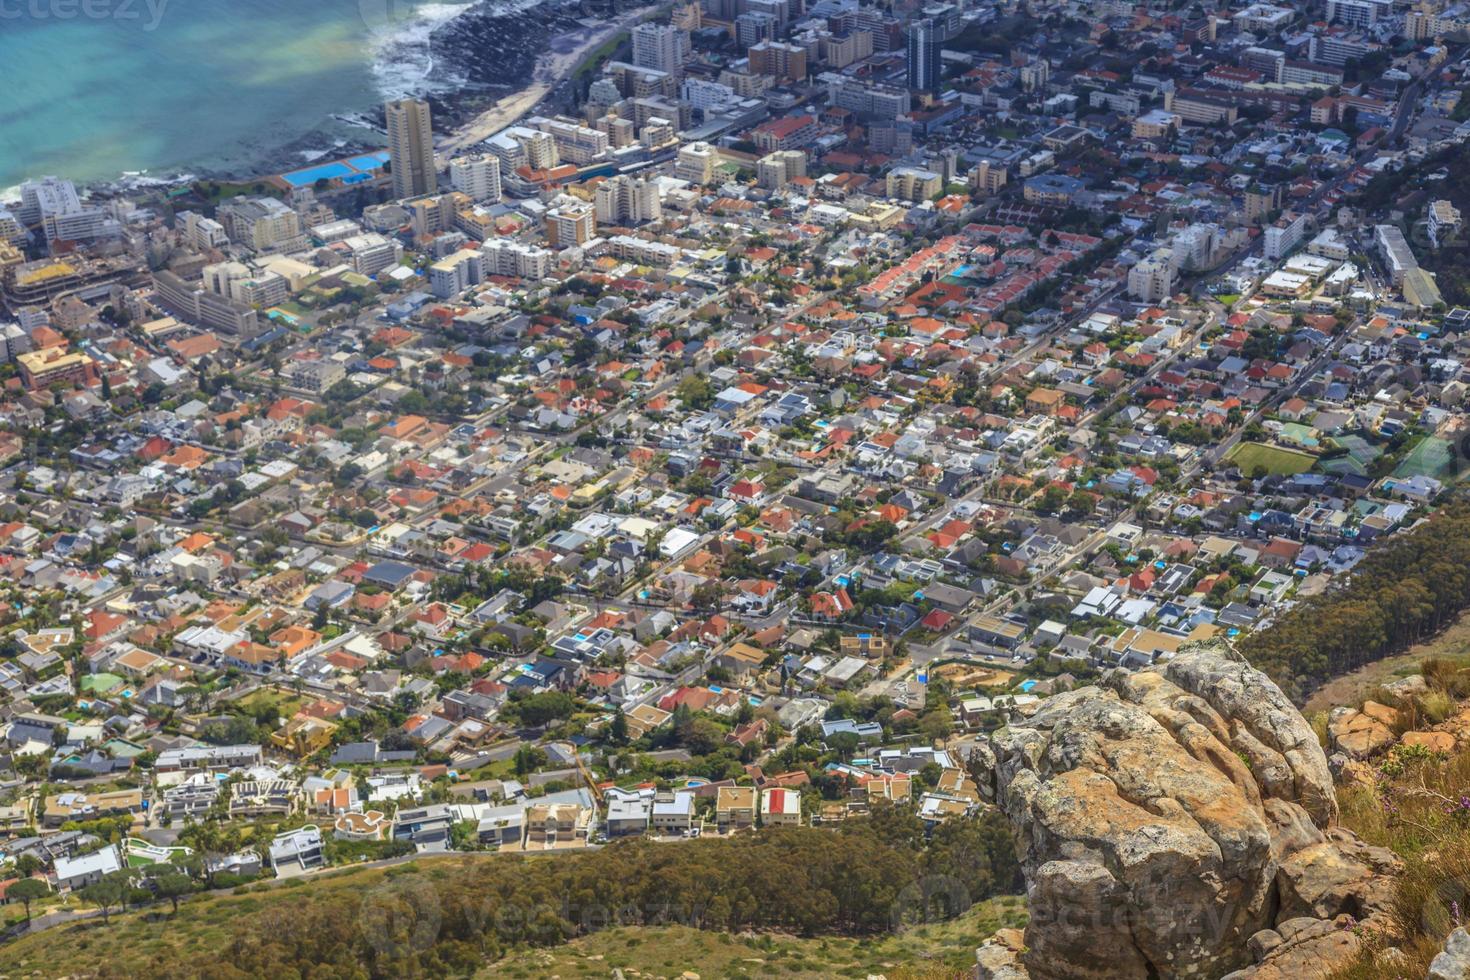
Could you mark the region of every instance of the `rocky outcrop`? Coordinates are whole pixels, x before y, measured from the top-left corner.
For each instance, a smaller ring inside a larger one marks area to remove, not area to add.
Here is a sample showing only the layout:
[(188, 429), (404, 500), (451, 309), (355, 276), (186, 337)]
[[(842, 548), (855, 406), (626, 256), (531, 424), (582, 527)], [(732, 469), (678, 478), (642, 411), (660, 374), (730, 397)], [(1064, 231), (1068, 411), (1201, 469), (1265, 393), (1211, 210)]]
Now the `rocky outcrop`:
[(1338, 812), (1328, 762), (1309, 725), (1273, 683), (1220, 644), (1186, 650), (1160, 668), (1134, 673), (1114, 670), (1097, 685), (1051, 697), (992, 736), (979, 758), (991, 777), (985, 791), (1004, 809), (1018, 834), (1031, 912), (1022, 950), (992, 944), (981, 958), (980, 977), (1000, 978), (1022, 968), (1035, 980), (1100, 980), (1118, 977), (1218, 977), (1239, 970), (1262, 970), (1282, 956), (1324, 955), (1323, 947), (1351, 945), (1335, 938), (1337, 917), (1368, 918), (1382, 904), (1394, 858), (1333, 827)]
[(1361, 710), (1348, 707), (1336, 707), (1329, 715), (1328, 732), (1331, 743), (1338, 750), (1355, 759), (1366, 759), (1385, 751), (1395, 743), (1396, 739), (1391, 727), (1398, 715), (1394, 709), (1376, 702), (1367, 701)]
[(1019, 959), (1024, 948), (1023, 934), (1017, 929), (1002, 929), (984, 943), (976, 952), (978, 970), (981, 975), (992, 980), (1028, 980), (1028, 976)]
[(1383, 689), (1400, 701), (1428, 694), (1429, 686), (1422, 674), (1411, 674), (1386, 684)]
[(1470, 976), (1470, 935), (1465, 928), (1459, 927), (1452, 931), (1447, 938), (1444, 950), (1435, 956), (1430, 965), (1427, 980), (1464, 980)]
[(1353, 928), (1354, 922), (1351, 916), (1344, 915), (1333, 921), (1307, 917), (1283, 920), (1276, 928), (1259, 932), (1249, 940), (1247, 948), (1254, 962), (1251, 966), (1227, 975), (1223, 980), (1296, 980), (1324, 976), (1330, 964), (1341, 964), (1350, 961), (1360, 949), (1361, 937)]

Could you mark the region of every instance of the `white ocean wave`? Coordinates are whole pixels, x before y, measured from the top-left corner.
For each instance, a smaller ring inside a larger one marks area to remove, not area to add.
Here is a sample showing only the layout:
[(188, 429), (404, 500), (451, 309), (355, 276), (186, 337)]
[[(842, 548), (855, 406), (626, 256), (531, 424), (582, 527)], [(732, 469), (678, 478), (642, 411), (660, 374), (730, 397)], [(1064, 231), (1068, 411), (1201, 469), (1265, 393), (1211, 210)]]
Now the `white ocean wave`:
[(464, 3), (428, 3), (414, 7), (405, 15), (370, 16), (365, 8), (384, 0), (360, 0), (369, 29), (372, 54), (372, 72), (379, 93), (385, 100), (455, 91), (465, 86), (467, 77), (447, 66), (436, 64), (431, 41), (435, 32), (469, 11), (485, 6), (496, 15), (512, 15), (543, 4), (547, 0), (470, 0)]
[(415, 7), (410, 14), (399, 18), (385, 18), (383, 23), (369, 28), (372, 54), (372, 71), (378, 91), (385, 100), (455, 89), (464, 80), (450, 77), (442, 71), (437, 74), (431, 41), (434, 32), (475, 7), (476, 2), (464, 3), (432, 3)]
[[(199, 179), (198, 175), (190, 173), (167, 174), (163, 176), (151, 176), (149, 170), (123, 171), (115, 178), (94, 180), (86, 182), (77, 182), (84, 194), (90, 188), (105, 188), (116, 191), (132, 191), (162, 187), (170, 187), (193, 183)], [(21, 199), (21, 189), (27, 181), (41, 179), (42, 175), (36, 175), (11, 187), (0, 189), (0, 203), (19, 203)]]
[(179, 173), (158, 177), (148, 176), (148, 171), (131, 172), (125, 172), (121, 178), (113, 183), (129, 189), (139, 189), (155, 187), (170, 187), (192, 183), (200, 179), (199, 175), (190, 173)]

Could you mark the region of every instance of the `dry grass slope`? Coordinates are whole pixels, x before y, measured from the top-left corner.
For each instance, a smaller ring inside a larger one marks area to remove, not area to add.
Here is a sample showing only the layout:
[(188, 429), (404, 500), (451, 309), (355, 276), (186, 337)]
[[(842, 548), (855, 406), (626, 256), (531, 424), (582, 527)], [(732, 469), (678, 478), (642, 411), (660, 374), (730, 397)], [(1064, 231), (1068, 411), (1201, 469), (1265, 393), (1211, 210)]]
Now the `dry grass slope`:
[[(1393, 939), (1370, 940), (1354, 963), (1331, 980), (1390, 980), (1422, 976), (1454, 926), (1470, 924), (1470, 749), (1441, 754), (1402, 744), (1391, 750), (1374, 771), (1372, 785), (1359, 784), (1339, 790), (1343, 824), (1371, 843), (1389, 847), (1405, 859), (1405, 870), (1399, 879), (1392, 908)], [(1431, 689), (1400, 709), (1410, 723), (1435, 724), (1470, 697), (1470, 671), (1460, 659), (1437, 658), (1423, 661), (1420, 668)]]

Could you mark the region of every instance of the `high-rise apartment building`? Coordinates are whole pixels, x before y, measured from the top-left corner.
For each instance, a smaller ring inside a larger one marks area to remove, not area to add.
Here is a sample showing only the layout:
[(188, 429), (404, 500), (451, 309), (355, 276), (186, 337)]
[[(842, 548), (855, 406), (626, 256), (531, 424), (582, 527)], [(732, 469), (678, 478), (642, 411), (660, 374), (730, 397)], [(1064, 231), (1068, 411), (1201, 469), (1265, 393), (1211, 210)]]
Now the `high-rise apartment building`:
[(1145, 303), (1159, 303), (1171, 296), (1175, 282), (1175, 267), (1171, 250), (1167, 248), (1159, 248), (1132, 267), (1128, 277), (1128, 292), (1133, 299)]
[(737, 45), (743, 49), (747, 49), (763, 41), (775, 40), (779, 34), (780, 22), (770, 13), (753, 10), (742, 14), (735, 19)]
[(418, 99), (404, 99), (387, 102), (385, 111), (392, 176), (395, 196), (401, 199), (435, 193), (437, 189), (437, 174), (434, 159), (430, 109), (428, 103)]
[(656, 182), (648, 179), (638, 179), (625, 175), (619, 175), (604, 181), (596, 187), (595, 196), (596, 219), (599, 224), (637, 224), (658, 220), (662, 217), (661, 203)]
[(1304, 238), (1308, 227), (1306, 214), (1287, 211), (1263, 231), (1263, 253), (1267, 259), (1281, 259), (1290, 254)]
[(599, 160), (606, 155), (609, 145), (607, 133), (568, 120), (539, 118), (530, 120), (531, 125), (551, 136), (554, 141), (556, 153), (562, 161), (580, 166)]
[(678, 178), (695, 184), (704, 185), (712, 182), (718, 161), (718, 151), (707, 142), (697, 141), (681, 147), (676, 158), (675, 174)]
[(1326, 0), (1326, 19), (1329, 24), (1336, 23), (1359, 29), (1368, 29), (1375, 25), (1378, 21), (1391, 15), (1393, 11), (1393, 0)]
[(771, 41), (764, 41), (752, 46), (748, 51), (749, 69), (754, 74), (771, 76), (782, 82), (804, 79), (807, 73), (808, 60), (806, 49), (798, 45)]
[(100, 208), (84, 204), (80, 198), (73, 182), (55, 177), (46, 177), (39, 180), (26, 182), (21, 188), (20, 219), (29, 224), (41, 224), (47, 243), (59, 240), (77, 242), (89, 242), (103, 236), (109, 224), (105, 212)]
[(450, 161), (449, 173), (451, 186), (455, 190), (465, 194), (476, 202), (491, 203), (498, 202), (502, 196), (500, 161), (496, 155), (489, 153), (458, 157)]
[(236, 197), (217, 208), (216, 217), (233, 241), (244, 244), (258, 252), (276, 251), (289, 252), (304, 247), (306, 243), (305, 231), (299, 214), (278, 199), (269, 197)]
[(545, 220), (548, 243), (553, 247), (564, 248), (582, 245), (596, 236), (596, 210), (593, 204), (564, 197), (556, 206), (547, 211)]
[(633, 64), (638, 67), (652, 69), (673, 74), (681, 72), (690, 51), (689, 33), (669, 24), (642, 23), (635, 27), (631, 33), (633, 56)]
[(942, 33), (934, 21), (928, 18), (922, 18), (910, 24), (907, 33), (907, 82), (910, 89), (933, 92), (938, 88), (941, 76), (941, 57)]
[(757, 182), (763, 189), (780, 190), (786, 187), (792, 179), (806, 176), (806, 154), (799, 150), (778, 150), (760, 158), (757, 162)]

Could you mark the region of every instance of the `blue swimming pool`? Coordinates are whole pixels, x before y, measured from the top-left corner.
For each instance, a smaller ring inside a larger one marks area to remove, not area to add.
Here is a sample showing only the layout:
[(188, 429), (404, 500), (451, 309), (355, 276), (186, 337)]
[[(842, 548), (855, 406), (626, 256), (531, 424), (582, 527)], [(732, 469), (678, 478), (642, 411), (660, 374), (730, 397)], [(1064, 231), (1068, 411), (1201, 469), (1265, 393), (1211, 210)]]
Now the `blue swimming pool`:
[(389, 154), (386, 150), (351, 158), (346, 161), (350, 166), (360, 171), (369, 171), (379, 169), (389, 158)]
[(346, 163), (338, 161), (283, 174), (282, 178), (295, 187), (311, 186), (321, 179), (331, 179), (347, 177), (353, 174), (355, 170)]
[(319, 180), (339, 180), (344, 184), (351, 185), (371, 180), (391, 157), (387, 150), (365, 154), (342, 160), (321, 163), (282, 175), (282, 179), (294, 187), (310, 186)]

